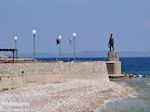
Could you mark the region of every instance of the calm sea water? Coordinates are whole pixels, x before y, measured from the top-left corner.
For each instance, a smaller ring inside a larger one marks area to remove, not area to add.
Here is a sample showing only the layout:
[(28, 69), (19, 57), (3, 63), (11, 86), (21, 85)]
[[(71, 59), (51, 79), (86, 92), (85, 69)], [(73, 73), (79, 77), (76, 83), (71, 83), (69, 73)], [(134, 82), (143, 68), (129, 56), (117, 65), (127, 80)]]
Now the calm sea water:
[[(120, 60), (122, 63), (122, 72), (124, 73), (133, 74), (137, 74), (150, 75), (150, 58), (142, 58), (138, 57), (140, 58), (120, 58)], [(105, 61), (108, 59), (106, 58), (76, 58), (76, 61)], [(38, 58), (38, 60), (43, 61), (55, 61), (58, 59), (54, 58)], [(66, 62), (74, 60), (71, 58), (62, 58), (62, 61)]]
[[(150, 78), (137, 78), (133, 79), (128, 79), (120, 80), (118, 81), (122, 81), (135, 88), (138, 94), (137, 93), (136, 98), (131, 98), (116, 100), (107, 104), (106, 106), (100, 109), (96, 109), (95, 112), (150, 112)], [(120, 60), (122, 63), (122, 71), (123, 73), (134, 74), (139, 74), (146, 75), (150, 76), (150, 58), (120, 58)], [(106, 58), (78, 58), (75, 60), (80, 61), (105, 61), (108, 59)], [(56, 59), (54, 58), (44, 58), (39, 60), (46, 61), (56, 61)], [(61, 59), (65, 62), (71, 61), (74, 59), (63, 58)]]
[(137, 93), (139, 94), (135, 95), (137, 97), (131, 98), (129, 98), (117, 100), (109, 103), (102, 108), (100, 109), (98, 109), (94, 112), (150, 112), (150, 78), (137, 78), (133, 79), (125, 79), (124, 82), (131, 86), (135, 88)]

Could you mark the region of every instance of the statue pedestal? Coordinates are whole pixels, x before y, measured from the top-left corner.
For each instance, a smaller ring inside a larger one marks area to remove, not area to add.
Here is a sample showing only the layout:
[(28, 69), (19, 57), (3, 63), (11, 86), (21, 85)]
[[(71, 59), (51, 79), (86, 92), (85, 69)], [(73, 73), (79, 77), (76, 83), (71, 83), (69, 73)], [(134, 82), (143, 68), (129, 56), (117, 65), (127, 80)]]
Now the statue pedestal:
[(112, 75), (121, 74), (121, 61), (120, 63), (119, 58), (116, 52), (111, 51), (109, 52), (108, 53), (108, 62), (105, 64), (107, 64), (108, 74), (114, 74)]
[(119, 61), (109, 61), (106, 63), (107, 65), (108, 74), (112, 74), (111, 75), (113, 74), (114, 75), (118, 74), (116, 75), (120, 75), (121, 73), (121, 62)]
[(119, 59), (116, 52), (111, 51), (109, 52), (108, 53), (108, 60), (111, 61), (119, 61)]

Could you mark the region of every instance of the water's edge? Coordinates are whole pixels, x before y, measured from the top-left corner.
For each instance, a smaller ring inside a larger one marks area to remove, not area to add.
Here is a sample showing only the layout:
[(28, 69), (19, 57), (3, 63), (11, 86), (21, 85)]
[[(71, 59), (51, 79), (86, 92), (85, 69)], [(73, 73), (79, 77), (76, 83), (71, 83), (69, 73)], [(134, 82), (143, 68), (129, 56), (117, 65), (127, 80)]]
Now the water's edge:
[(135, 112), (149, 112), (150, 110), (150, 94), (149, 96), (150, 91), (149, 86), (150, 88), (150, 77), (149, 79), (145, 78), (138, 78), (134, 79), (126, 79), (122, 81), (124, 82), (135, 89), (136, 92), (130, 91), (132, 93), (129, 93), (129, 97), (116, 99), (111, 99), (107, 101), (106, 99), (104, 106), (101, 107), (94, 110), (93, 112), (132, 112), (130, 111)]
[[(122, 83), (126, 88), (127, 90), (126, 91), (128, 92), (127, 96), (120, 97), (116, 98), (112, 98), (105, 100), (104, 99), (104, 104), (102, 104), (99, 108), (93, 109), (89, 112), (103, 112), (102, 109), (107, 108), (107, 105), (111, 103), (118, 102), (131, 98), (137, 98), (138, 93), (137, 93), (135, 88), (134, 88), (122, 81), (121, 81), (121, 85)], [(118, 78), (115, 82), (117, 83), (118, 82)], [(121, 78), (119, 81), (119, 84), (121, 79), (122, 80)]]

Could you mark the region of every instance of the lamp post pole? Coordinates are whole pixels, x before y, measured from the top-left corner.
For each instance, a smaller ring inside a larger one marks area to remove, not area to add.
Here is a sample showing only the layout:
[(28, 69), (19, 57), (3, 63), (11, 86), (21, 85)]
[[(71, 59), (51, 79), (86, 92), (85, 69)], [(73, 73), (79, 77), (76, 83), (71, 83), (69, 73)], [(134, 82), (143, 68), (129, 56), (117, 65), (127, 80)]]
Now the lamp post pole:
[(75, 37), (73, 37), (73, 43), (74, 41), (73, 48), (73, 59), (75, 62)]
[(35, 35), (33, 35), (33, 57), (35, 60)]
[(14, 37), (15, 45), (15, 56), (17, 59), (18, 55), (17, 50), (18, 52), (17, 47), (17, 43), (18, 37), (16, 36)]
[(72, 36), (73, 36), (74, 44), (74, 62), (76, 59), (75, 53), (76, 51), (76, 45), (75, 47), (76, 42), (76, 38), (77, 34), (75, 33), (73, 33)]
[(37, 31), (36, 30), (32, 30), (33, 40), (33, 59), (35, 59), (35, 37), (37, 33)]
[[(72, 38), (69, 38), (69, 45), (73, 44), (72, 43)], [(71, 57), (68, 53), (68, 63), (70, 61), (70, 57)], [(69, 46), (69, 48), (70, 48), (70, 47)], [(70, 52), (70, 49), (69, 50)]]

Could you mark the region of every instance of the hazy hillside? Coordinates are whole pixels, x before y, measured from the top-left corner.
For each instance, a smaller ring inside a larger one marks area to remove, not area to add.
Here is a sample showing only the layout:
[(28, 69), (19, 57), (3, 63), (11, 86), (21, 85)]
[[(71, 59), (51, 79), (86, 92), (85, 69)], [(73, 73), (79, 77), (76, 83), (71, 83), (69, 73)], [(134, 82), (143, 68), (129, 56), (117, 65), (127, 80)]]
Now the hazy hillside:
[[(107, 51), (85, 51), (81, 52), (78, 52), (76, 53), (76, 57), (107, 57)], [(120, 51), (122, 52), (118, 52), (119, 57), (148, 57), (150, 56), (150, 52), (144, 52), (132, 51), (134, 52), (130, 51)], [(36, 57), (41, 58), (41, 57), (46, 58), (54, 57), (58, 57), (58, 54), (52, 53), (36, 53)], [(19, 57), (31, 57), (34, 55), (32, 54), (19, 54)], [(73, 57), (73, 54), (66, 53), (62, 53), (62, 57)]]

